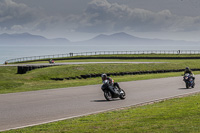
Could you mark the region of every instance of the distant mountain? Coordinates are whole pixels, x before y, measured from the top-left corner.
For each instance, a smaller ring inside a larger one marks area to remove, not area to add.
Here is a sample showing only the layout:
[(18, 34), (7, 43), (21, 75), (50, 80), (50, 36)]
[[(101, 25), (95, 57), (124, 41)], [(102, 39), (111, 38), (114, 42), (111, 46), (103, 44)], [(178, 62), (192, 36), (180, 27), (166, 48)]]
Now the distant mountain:
[(0, 34), (0, 46), (1, 44), (5, 45), (9, 44), (16, 45), (14, 44), (33, 45), (50, 45), (69, 44), (89, 45), (145, 45), (143, 44), (148, 45), (146, 44), (153, 45), (160, 45), (164, 44), (165, 45), (169, 44), (171, 45), (175, 44), (176, 45), (180, 44), (181, 45), (200, 44), (200, 42), (179, 41), (172, 40), (152, 39), (136, 37), (129, 34), (123, 32), (120, 32), (118, 33), (113, 34), (109, 35), (101, 34), (91, 39), (84, 41), (74, 42), (70, 42), (68, 39), (62, 38), (48, 39), (42, 36), (38, 35), (33, 35), (28, 33), (14, 34), (9, 34), (3, 33), (5, 34)]
[(29, 33), (13, 34), (9, 34), (5, 33), (0, 35), (0, 44), (27, 44), (27, 45), (30, 44), (35, 45), (52, 44), (66, 44), (70, 42), (70, 41), (64, 38), (58, 38), (52, 39), (48, 39), (42, 36), (29, 34)]
[(195, 42), (183, 41), (169, 40), (155, 39), (141, 38), (133, 36), (123, 32), (119, 32), (121, 33), (117, 33), (109, 35), (101, 34), (89, 40), (78, 42), (76, 43), (79, 44), (88, 44), (95, 45), (93, 44), (102, 45), (136, 45), (151, 44), (155, 45), (170, 44), (200, 44), (199, 42)]
[(135, 37), (126, 33), (122, 32), (118, 33), (117, 33), (110, 35), (106, 35), (102, 34), (97, 36), (90, 40), (91, 41), (111, 41), (115, 40), (120, 41), (128, 41), (137, 40), (140, 38), (136, 37)]

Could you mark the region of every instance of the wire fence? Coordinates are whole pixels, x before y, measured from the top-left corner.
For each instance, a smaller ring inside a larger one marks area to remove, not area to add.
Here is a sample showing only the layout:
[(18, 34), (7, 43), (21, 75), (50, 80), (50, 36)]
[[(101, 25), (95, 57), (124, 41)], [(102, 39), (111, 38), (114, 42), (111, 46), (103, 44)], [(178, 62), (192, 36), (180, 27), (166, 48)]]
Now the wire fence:
[(79, 56), (84, 56), (101, 55), (118, 55), (122, 54), (126, 55), (131, 54), (162, 54), (200, 54), (200, 50), (155, 50), (153, 51), (102, 51), (86, 52), (74, 53), (60, 54), (50, 55), (34, 56), (18, 58), (7, 60), (6, 59), (5, 63), (10, 63), (21, 62), (37, 60), (51, 59), (60, 58), (70, 57)]

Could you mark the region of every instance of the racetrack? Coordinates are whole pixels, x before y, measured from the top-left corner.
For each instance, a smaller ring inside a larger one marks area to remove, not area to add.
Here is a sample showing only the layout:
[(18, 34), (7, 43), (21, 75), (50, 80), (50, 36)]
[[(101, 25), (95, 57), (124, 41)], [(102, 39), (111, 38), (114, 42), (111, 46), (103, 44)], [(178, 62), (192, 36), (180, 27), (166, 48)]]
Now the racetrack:
[(46, 90), (27, 92), (7, 94), (0, 94), (0, 131), (18, 128), (46, 123), (75, 117), (95, 113), (101, 112), (114, 109), (136, 105), (174, 97), (193, 93), (200, 92), (199, 85), (200, 85), (199, 78), (200, 80), (200, 75), (196, 75), (196, 84), (195, 88), (191, 89), (185, 89), (185, 85), (183, 81), (181, 76), (179, 77), (168, 78), (156, 79), (137, 81), (125, 82), (121, 82), (120, 85), (126, 92), (127, 96), (125, 100), (106, 101), (100, 88), (102, 85), (94, 85), (79, 87), (75, 87), (56, 89)]
[(168, 63), (166, 62), (65, 62), (63, 63), (57, 63), (53, 64), (45, 63), (31, 64), (9, 64), (7, 65), (3, 64), (5, 65), (0, 64), (0, 66), (34, 66), (45, 65), (49, 66), (60, 65), (70, 65), (85, 64), (117, 64), (115, 63), (120, 64), (126, 64), (124, 63), (131, 64), (143, 64), (158, 63)]

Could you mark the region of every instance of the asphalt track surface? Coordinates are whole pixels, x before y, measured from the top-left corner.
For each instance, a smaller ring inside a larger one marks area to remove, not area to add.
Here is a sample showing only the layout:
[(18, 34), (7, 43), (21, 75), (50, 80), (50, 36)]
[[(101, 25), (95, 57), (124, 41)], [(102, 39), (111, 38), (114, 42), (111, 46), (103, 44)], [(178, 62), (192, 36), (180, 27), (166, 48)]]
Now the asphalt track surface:
[(5, 94), (0, 94), (0, 131), (13, 129), (36, 125), (61, 120), (82, 116), (90, 114), (102, 112), (115, 109), (147, 103), (175, 97), (178, 96), (182, 96), (195, 93), (200, 92), (199, 84), (200, 86), (200, 75), (196, 75), (196, 84), (195, 88), (191, 89), (186, 89), (183, 81), (181, 76), (177, 77), (156, 79), (136, 81), (126, 82), (120, 82), (120, 86), (124, 89), (127, 95), (125, 100), (121, 100), (117, 99), (113, 101), (106, 101), (100, 88), (102, 85), (92, 85), (79, 87), (75, 87), (56, 89), (45, 90), (28, 92)]

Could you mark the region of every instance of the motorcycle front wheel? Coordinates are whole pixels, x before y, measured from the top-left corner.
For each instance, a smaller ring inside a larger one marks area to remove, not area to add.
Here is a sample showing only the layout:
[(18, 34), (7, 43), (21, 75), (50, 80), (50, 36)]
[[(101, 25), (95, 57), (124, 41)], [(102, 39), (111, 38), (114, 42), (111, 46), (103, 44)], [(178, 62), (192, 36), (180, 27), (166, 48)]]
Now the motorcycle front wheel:
[(125, 99), (126, 97), (125, 91), (122, 89), (121, 90), (123, 93), (120, 94), (120, 99)]
[(110, 91), (106, 90), (104, 92), (104, 97), (105, 97), (107, 101), (111, 101), (112, 99), (112, 95)]
[(186, 87), (188, 90), (189, 86), (189, 83), (187, 81), (186, 83)]

